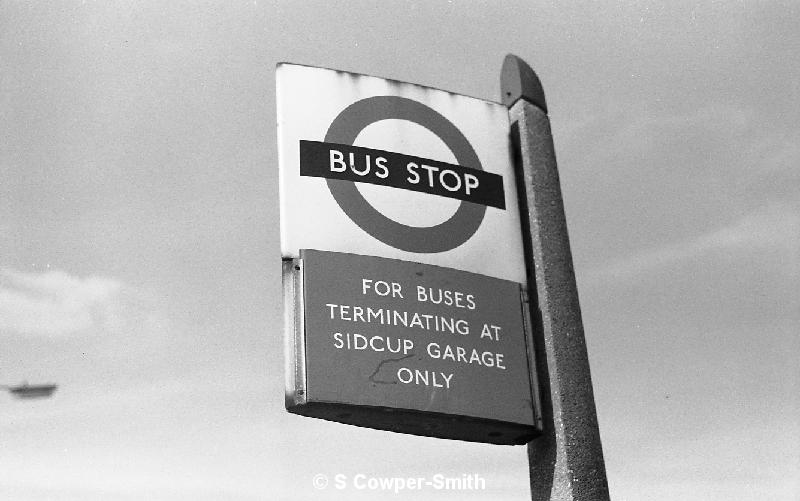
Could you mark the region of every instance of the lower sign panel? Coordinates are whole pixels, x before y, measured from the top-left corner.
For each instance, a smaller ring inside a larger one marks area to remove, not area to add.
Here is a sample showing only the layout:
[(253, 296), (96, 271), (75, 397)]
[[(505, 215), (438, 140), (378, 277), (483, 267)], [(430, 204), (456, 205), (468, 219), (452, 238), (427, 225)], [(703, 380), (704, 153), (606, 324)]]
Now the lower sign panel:
[(503, 444), (524, 444), (539, 433), (538, 402), (530, 376), (525, 314), (521, 286), (517, 283), (436, 266), (368, 256), (308, 250), (302, 250), (300, 260), (286, 261), (284, 267), (287, 358), (287, 409), (293, 413), (367, 427), (426, 436)]

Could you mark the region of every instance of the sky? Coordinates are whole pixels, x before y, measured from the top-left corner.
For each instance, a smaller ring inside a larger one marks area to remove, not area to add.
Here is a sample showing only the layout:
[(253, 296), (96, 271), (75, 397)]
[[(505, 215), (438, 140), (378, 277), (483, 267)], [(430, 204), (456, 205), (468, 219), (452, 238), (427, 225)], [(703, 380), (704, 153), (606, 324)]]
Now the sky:
[[(275, 66), (281, 61), (334, 68), (422, 84), (488, 100), (499, 100), (499, 72), (506, 53), (517, 54), (538, 72), (546, 93), (570, 234), (610, 494), (614, 500), (794, 500), (800, 498), (800, 336), (800, 45), (800, 5), (789, 1), (671, 2), (320, 2), (11, 2), (0, 3), (0, 363), (0, 384), (55, 382), (60, 387), (50, 400), (22, 401), (0, 393), (0, 498), (20, 500), (157, 500), (372, 499), (376, 492), (334, 488), (334, 476), (400, 477), (477, 474), (486, 479), (486, 490), (402, 492), (395, 499), (529, 499), (526, 448), (467, 443), (381, 432), (291, 415), (284, 410), (275, 86)], [(320, 474), (332, 482), (323, 490), (313, 485)]]

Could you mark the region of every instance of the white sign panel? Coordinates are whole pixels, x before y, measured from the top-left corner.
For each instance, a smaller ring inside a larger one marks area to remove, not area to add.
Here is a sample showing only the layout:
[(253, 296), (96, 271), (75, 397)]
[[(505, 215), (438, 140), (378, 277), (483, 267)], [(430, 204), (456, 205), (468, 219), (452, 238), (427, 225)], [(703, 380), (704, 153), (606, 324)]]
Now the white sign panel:
[(299, 258), (300, 249), (314, 249), (391, 258), (452, 268), (525, 284), (525, 270), (518, 204), (509, 143), (509, 124), (507, 110), (503, 105), (407, 83), (326, 69), (281, 63), (277, 70), (277, 91), (282, 253), (284, 258)]

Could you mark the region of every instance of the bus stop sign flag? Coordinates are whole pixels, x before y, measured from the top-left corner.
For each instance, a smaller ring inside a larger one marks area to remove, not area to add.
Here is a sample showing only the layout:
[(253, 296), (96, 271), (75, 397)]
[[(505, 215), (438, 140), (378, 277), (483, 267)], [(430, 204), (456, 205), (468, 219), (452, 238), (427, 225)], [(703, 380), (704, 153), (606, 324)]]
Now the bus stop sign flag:
[(515, 181), (511, 162), (507, 109), (501, 105), (416, 85), (332, 70), (282, 63), (277, 71), (281, 223), (287, 358), (287, 408), (295, 413), (381, 429), (448, 438), (499, 443), (523, 443), (536, 433), (538, 403), (529, 373), (530, 347), (526, 336), (525, 267)]

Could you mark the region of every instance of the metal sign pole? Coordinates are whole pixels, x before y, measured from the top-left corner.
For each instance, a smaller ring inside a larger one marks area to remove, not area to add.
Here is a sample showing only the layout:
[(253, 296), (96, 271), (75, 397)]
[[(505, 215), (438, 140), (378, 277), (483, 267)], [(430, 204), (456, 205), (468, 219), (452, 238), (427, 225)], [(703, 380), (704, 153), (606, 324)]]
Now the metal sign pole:
[(501, 75), (502, 101), (509, 109), (522, 216), (531, 303), (539, 307), (531, 309), (534, 316), (534, 337), (537, 377), (541, 385), (544, 423), (543, 435), (528, 444), (528, 450), (532, 501), (608, 501), (609, 496), (580, 309), (549, 120), (542, 86), (534, 71), (517, 56), (509, 55), (505, 58)]

